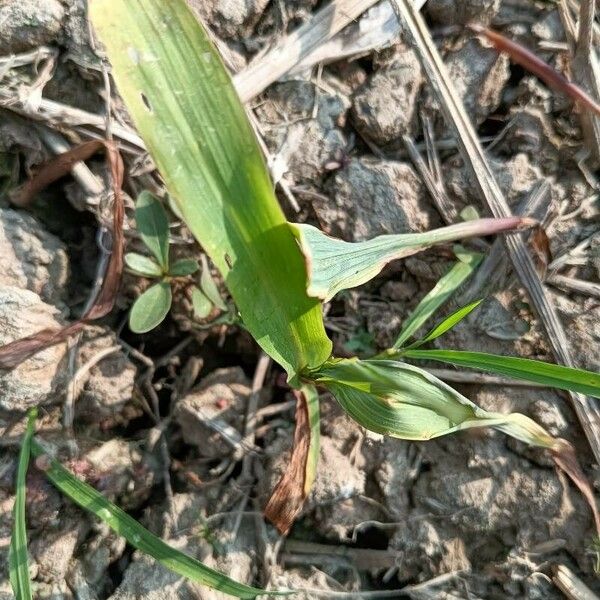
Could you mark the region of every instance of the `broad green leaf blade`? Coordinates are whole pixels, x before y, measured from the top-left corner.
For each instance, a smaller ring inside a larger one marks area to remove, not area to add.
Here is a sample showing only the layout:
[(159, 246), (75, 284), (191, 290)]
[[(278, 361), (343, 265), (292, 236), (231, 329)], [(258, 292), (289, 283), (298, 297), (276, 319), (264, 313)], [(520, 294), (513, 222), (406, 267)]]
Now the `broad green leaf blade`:
[(217, 286), (210, 272), (210, 268), (205, 254), (201, 256), (202, 269), (200, 281), (200, 287), (208, 299), (218, 308), (223, 311), (227, 311), (227, 306), (221, 296)]
[(405, 322), (393, 348), (401, 348), (409, 338), (415, 334), (428, 319), (432, 317), (435, 313), (454, 293), (474, 271), (483, 258), (481, 254), (464, 250), (460, 251), (459, 260), (437, 283), (434, 287), (421, 301)]
[(325, 333), (320, 304), (306, 294), (306, 275), (302, 256), (277, 200), (256, 138), (228, 74), (207, 35), (183, 0), (95, 0), (89, 4), (91, 20), (107, 51), (119, 90), (143, 139), (187, 225), (221, 272), (246, 327), (265, 351), (284, 367), (292, 380), (301, 369), (319, 365), (330, 356), (332, 345)]
[(550, 386), (561, 389), (585, 394), (593, 397), (600, 398), (600, 374), (589, 371), (528, 359), (495, 355), (486, 353), (451, 350), (415, 350), (407, 349), (400, 352), (403, 357), (407, 358), (439, 361), (461, 366), (469, 367)]
[(26, 478), (31, 451), (31, 443), (37, 415), (37, 409), (29, 411), (26, 431), (21, 445), (16, 480), (16, 495), (13, 513), (13, 526), (8, 557), (10, 581), (16, 600), (31, 600), (32, 596), (29, 574), (27, 543), (26, 516), (25, 512), (26, 504)]
[(458, 309), (452, 313), (430, 331), (424, 338), (409, 346), (410, 349), (416, 348), (439, 337), (454, 327), (480, 305), (483, 300), (480, 299)]
[(485, 411), (440, 380), (423, 370), (407, 364), (386, 360), (330, 359), (321, 367), (311, 373), (313, 380), (330, 391), (352, 418), (369, 430), (394, 437), (410, 440), (427, 440), (461, 430), (479, 427), (493, 427), (530, 444), (546, 447), (553, 447), (555, 440), (542, 428), (526, 416), (518, 413), (504, 414)]
[(199, 266), (197, 261), (193, 259), (180, 259), (173, 263), (170, 267), (169, 271), (169, 275), (173, 277), (183, 277), (188, 276), (194, 274), (198, 270)]
[(147, 191), (142, 191), (138, 197), (136, 203), (135, 213), (136, 219), (136, 227), (144, 243), (153, 254), (165, 273), (168, 269), (169, 265), (169, 226), (167, 214), (162, 204), (154, 195)]
[(294, 224), (293, 226), (305, 257), (309, 279), (308, 294), (327, 302), (340, 291), (359, 286), (376, 276), (389, 261), (409, 256), (436, 244), (452, 242), (476, 236), (485, 236), (506, 231), (530, 227), (533, 222), (528, 219), (512, 217), (503, 219), (484, 219), (453, 225), (423, 233), (388, 235), (379, 236), (367, 241), (350, 243), (330, 237), (311, 225), (303, 224)]
[(140, 296), (135, 301), (132, 307), (129, 317), (129, 328), (135, 333), (145, 333), (151, 330), (163, 321), (170, 309), (172, 300), (172, 294), (169, 282), (162, 281), (150, 287)]
[[(206, 566), (194, 558), (170, 546), (149, 531), (138, 522), (91, 487), (76, 477), (55, 460), (49, 457), (42, 446), (34, 440), (32, 446), (32, 452), (37, 457), (43, 456), (46, 462), (45, 475), (55, 487), (83, 509), (93, 514), (108, 525), (111, 529), (124, 538), (135, 548), (147, 554), (175, 573), (209, 587), (237, 597), (250, 599), (265, 593), (263, 590), (238, 583), (225, 575)], [(287, 592), (270, 591), (269, 594), (282, 595)]]
[(207, 297), (199, 288), (193, 286), (192, 291), (192, 303), (195, 316), (201, 319), (207, 318), (211, 312), (213, 307), (213, 303)]
[(162, 268), (152, 259), (146, 256), (136, 253), (127, 253), (124, 258), (126, 265), (133, 271), (141, 276), (153, 278), (154, 277), (160, 277), (164, 274)]

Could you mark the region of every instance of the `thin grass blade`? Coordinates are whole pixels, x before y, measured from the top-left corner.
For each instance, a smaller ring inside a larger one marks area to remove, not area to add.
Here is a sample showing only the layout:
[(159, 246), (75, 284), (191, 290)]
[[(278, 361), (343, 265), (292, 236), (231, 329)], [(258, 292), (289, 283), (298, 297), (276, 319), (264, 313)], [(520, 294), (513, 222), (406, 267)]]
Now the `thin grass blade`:
[(461, 249), (458, 262), (438, 281), (434, 287), (421, 301), (405, 322), (401, 331), (393, 347), (398, 348), (402, 347), (409, 338), (414, 335), (427, 320), (432, 317), (435, 313), (460, 287), (471, 275), (480, 263), (483, 257), (480, 253), (470, 252)]
[(184, 0), (94, 0), (90, 5), (90, 16), (96, 32), (106, 48), (120, 93), (184, 220), (221, 273), (246, 327), (265, 351), (285, 368), (290, 379), (297, 383), (297, 375), (302, 369), (319, 365), (330, 356), (332, 345), (325, 333), (320, 304), (306, 294), (306, 276), (302, 255), (276, 198), (259, 145), (229, 76), (208, 36)]
[(348, 242), (330, 237), (311, 225), (303, 224), (294, 224), (293, 226), (305, 258), (308, 274), (308, 294), (327, 302), (340, 291), (356, 287), (367, 282), (374, 277), (391, 261), (409, 256), (437, 244), (454, 242), (471, 237), (485, 236), (507, 231), (532, 227), (535, 222), (527, 218), (511, 217), (506, 219), (481, 219), (453, 225), (422, 233), (412, 234), (382, 235), (367, 241), (357, 242)]
[(31, 443), (37, 415), (37, 409), (29, 411), (26, 431), (22, 443), (19, 458), (16, 482), (16, 495), (13, 513), (13, 526), (8, 557), (10, 581), (16, 600), (31, 600), (32, 596), (28, 562), (26, 516), (25, 512), (26, 496), (26, 478), (31, 452)]
[[(80, 480), (47, 454), (44, 449), (37, 441), (33, 440), (31, 450), (35, 457), (43, 457), (44, 474), (53, 485), (75, 503), (107, 524), (111, 529), (124, 538), (134, 547), (152, 557), (168, 569), (186, 578), (239, 598), (250, 599), (265, 593), (266, 591), (236, 582), (225, 575), (208, 567), (192, 557), (170, 546), (149, 531), (121, 509), (109, 501), (93, 488)], [(273, 595), (284, 595), (289, 592), (268, 591)]]
[(446, 318), (432, 329), (424, 338), (408, 346), (407, 349), (413, 349), (419, 347), (427, 342), (434, 340), (447, 332), (468, 316), (468, 315), (480, 305), (483, 300), (480, 299), (458, 309), (452, 313)]
[(600, 399), (600, 374), (589, 371), (528, 359), (495, 355), (486, 353), (451, 350), (419, 350), (407, 349), (399, 352), (405, 358), (439, 361), (456, 365), (473, 368), (546, 385), (560, 389), (582, 393)]

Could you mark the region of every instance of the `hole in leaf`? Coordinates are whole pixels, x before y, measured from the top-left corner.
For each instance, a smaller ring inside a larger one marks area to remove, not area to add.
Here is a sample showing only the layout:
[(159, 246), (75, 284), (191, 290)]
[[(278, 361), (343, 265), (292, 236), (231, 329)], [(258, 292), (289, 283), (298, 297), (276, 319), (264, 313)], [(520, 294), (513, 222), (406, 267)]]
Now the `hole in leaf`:
[(142, 92), (140, 95), (143, 102), (147, 110), (152, 113), (153, 111), (152, 107), (146, 95)]

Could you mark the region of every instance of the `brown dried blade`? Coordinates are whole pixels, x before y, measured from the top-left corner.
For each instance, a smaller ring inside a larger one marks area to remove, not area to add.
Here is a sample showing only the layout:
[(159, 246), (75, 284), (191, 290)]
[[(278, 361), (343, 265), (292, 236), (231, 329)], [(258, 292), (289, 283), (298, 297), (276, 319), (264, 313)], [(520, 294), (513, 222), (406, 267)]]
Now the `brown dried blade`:
[(13, 195), (13, 202), (20, 206), (27, 206), (36, 194), (46, 186), (67, 174), (75, 163), (89, 158), (101, 148), (105, 150), (109, 164), (114, 193), (112, 243), (112, 251), (99, 293), (91, 307), (80, 319), (71, 324), (59, 329), (45, 329), (26, 337), (0, 347), (0, 368), (12, 369), (28, 358), (40, 351), (64, 341), (81, 330), (87, 322), (104, 316), (112, 310), (118, 290), (123, 266), (123, 248), (124, 244), (123, 227), (124, 210), (122, 195), (122, 188), (124, 169), (121, 157), (115, 144), (108, 141), (92, 141), (79, 145), (66, 153), (57, 157), (42, 167), (33, 178), (18, 189)]
[(294, 391), (296, 398), (296, 405), (294, 441), (291, 457), (284, 473), (275, 488), (264, 510), (265, 517), (274, 524), (282, 534), (287, 534), (302, 507), (307, 493), (305, 482), (306, 472), (306, 467), (309, 455), (311, 431), (309, 420), (307, 400), (304, 394), (299, 391)]
[(563, 439), (558, 439), (555, 445), (551, 450), (552, 457), (556, 465), (567, 474), (580, 491), (588, 503), (592, 511), (594, 519), (597, 534), (600, 538), (600, 516), (594, 495), (594, 491), (589, 481), (583, 471), (578, 461), (574, 447), (567, 441)]
[(512, 61), (520, 65), (537, 76), (549, 86), (568, 95), (596, 114), (600, 115), (600, 105), (581, 88), (567, 79), (552, 67), (526, 48), (495, 31), (476, 24), (472, 24), (468, 27), (476, 33), (482, 35), (493, 44), (498, 51), (508, 54)]
[(545, 230), (542, 226), (538, 226), (533, 232), (528, 242), (530, 252), (540, 279), (544, 279), (547, 272), (548, 266), (552, 261), (549, 239)]

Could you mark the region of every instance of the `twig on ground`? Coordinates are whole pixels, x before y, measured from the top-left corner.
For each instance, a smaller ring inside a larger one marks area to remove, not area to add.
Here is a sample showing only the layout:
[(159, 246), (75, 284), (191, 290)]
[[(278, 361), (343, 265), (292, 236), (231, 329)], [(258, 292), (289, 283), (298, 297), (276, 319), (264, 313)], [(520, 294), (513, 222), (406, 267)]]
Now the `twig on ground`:
[(71, 378), (66, 393), (66, 398), (63, 407), (63, 425), (68, 431), (72, 431), (74, 418), (74, 405), (81, 391), (82, 379), (95, 365), (106, 357), (121, 349), (120, 346), (112, 346), (101, 350), (96, 354), (87, 362), (80, 366)]
[(599, 600), (597, 595), (590, 590), (567, 566), (561, 564), (556, 567), (555, 572), (552, 578), (553, 582), (569, 600)]
[[(381, 598), (394, 598), (405, 595), (411, 597), (423, 597), (422, 594), (428, 590), (455, 580), (459, 577), (462, 571), (453, 571), (435, 577), (427, 581), (417, 584), (406, 586), (397, 590), (387, 590), (365, 591), (352, 592), (312, 589), (313, 588), (300, 588), (298, 592), (325, 598), (334, 598), (352, 600), (375, 600)], [(437, 592), (429, 597), (434, 598), (439, 596)]]
[(259, 94), (272, 83), (276, 81), (323, 43), (328, 40), (366, 10), (375, 4), (378, 0), (333, 0), (317, 12), (304, 24), (291, 34), (284, 37), (270, 50), (234, 77), (234, 83), (242, 101), (246, 102)]
[(600, 298), (600, 284), (595, 283), (571, 277), (569, 277), (557, 274), (554, 274), (546, 278), (547, 282), (566, 291), (574, 291), (589, 296)]
[[(497, 183), (472, 124), (451, 82), (446, 69), (424, 21), (408, 0), (390, 0), (403, 27), (404, 35), (415, 51), (448, 123), (453, 127), (457, 136), (462, 157), (473, 173), (478, 190), (494, 217), (507, 217), (511, 215), (510, 209)], [(570, 367), (574, 366), (569, 344), (557, 314), (538, 276), (534, 262), (520, 236), (508, 234), (504, 239), (514, 269), (529, 295), (533, 305), (547, 333), (552, 350), (558, 362)], [(597, 462), (600, 463), (600, 408), (590, 399), (580, 394), (571, 394), (575, 411), (587, 437)]]
[[(0, 106), (36, 121), (40, 121), (54, 127), (72, 127), (89, 126), (96, 130), (96, 134), (105, 140), (104, 133), (106, 122), (104, 115), (98, 115), (46, 98), (42, 97), (36, 110), (22, 103), (15, 93), (5, 89), (0, 89)], [(141, 151), (145, 151), (145, 147), (141, 139), (133, 129), (114, 124), (112, 128), (114, 136), (129, 143)]]
[[(86, 195), (90, 196), (90, 203), (96, 204), (100, 201), (100, 197), (105, 191), (103, 184), (91, 171), (83, 161), (79, 161), (71, 168), (71, 174), (82, 188)], [(54, 154), (58, 155), (71, 150), (71, 145), (59, 133), (44, 126), (39, 125), (36, 128), (43, 141)]]
[(380, 550), (357, 548), (347, 546), (323, 544), (291, 539), (286, 539), (283, 548), (283, 553), (294, 554), (302, 554), (309, 555), (311, 563), (318, 562), (316, 556), (330, 556), (343, 557), (349, 560), (360, 570), (366, 570), (386, 568), (396, 565), (401, 557), (401, 553), (393, 550)]
[[(460, 297), (458, 304), (465, 304), (481, 296), (483, 289), (493, 290), (496, 284), (504, 275), (508, 266), (505, 248), (502, 239), (496, 239), (487, 255), (475, 273), (470, 283)], [(516, 212), (520, 215), (534, 218), (540, 221), (540, 213), (546, 203), (551, 187), (548, 179), (544, 179), (525, 199), (517, 208)]]
[[(590, 97), (597, 101), (600, 97), (600, 65), (593, 43), (594, 20), (595, 14), (595, 0), (580, 0), (579, 25), (572, 63), (573, 76)], [(583, 133), (587, 143), (588, 150), (597, 163), (600, 159), (600, 117), (583, 111), (580, 115)]]
[[(430, 167), (426, 164), (411, 138), (407, 135), (403, 135), (402, 140), (409, 156), (415, 168), (419, 174), (431, 196), (439, 213), (447, 224), (455, 223), (459, 221), (459, 215), (455, 208), (449, 200), (448, 196), (444, 188), (443, 180), (436, 177)], [(425, 138), (429, 154), (431, 151), (430, 139)]]

